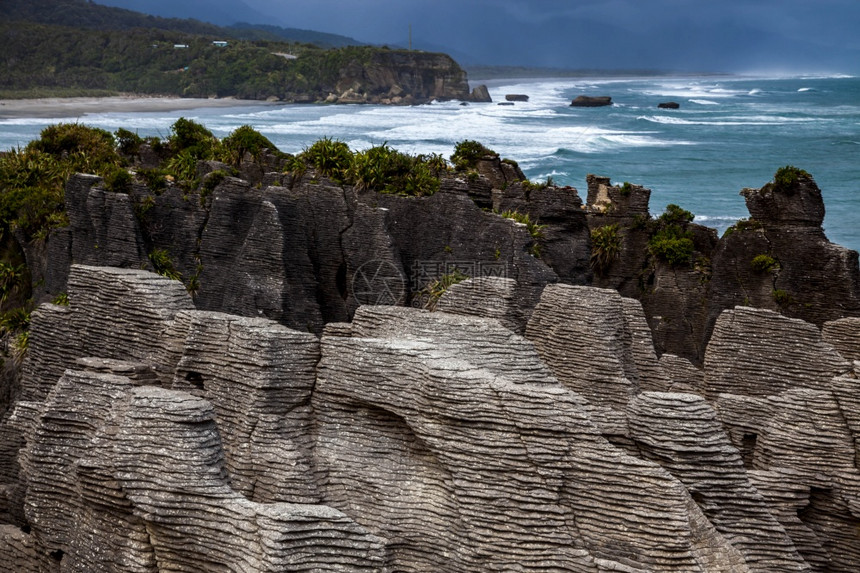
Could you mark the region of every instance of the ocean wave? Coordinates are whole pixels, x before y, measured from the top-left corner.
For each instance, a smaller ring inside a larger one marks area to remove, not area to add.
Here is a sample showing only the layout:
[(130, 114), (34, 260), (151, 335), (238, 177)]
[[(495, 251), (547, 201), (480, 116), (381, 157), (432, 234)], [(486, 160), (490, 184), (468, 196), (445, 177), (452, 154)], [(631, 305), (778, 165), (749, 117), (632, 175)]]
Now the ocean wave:
[(704, 120), (686, 119), (674, 116), (638, 116), (637, 120), (645, 121), (658, 124), (673, 125), (690, 125), (713, 126), (729, 126), (752, 125), (765, 125), (770, 123), (762, 122), (750, 122), (743, 120), (737, 121), (715, 120)]
[(713, 106), (720, 105), (720, 103), (718, 102), (713, 101), (704, 99), (689, 99), (689, 102), (692, 103), (700, 105), (704, 105)]
[(749, 90), (737, 90), (725, 88), (717, 84), (708, 85), (694, 84), (685, 85), (673, 84), (667, 84), (660, 86), (641, 89), (640, 93), (647, 96), (660, 97), (673, 97), (690, 99), (693, 98), (729, 98), (749, 94)]
[(735, 223), (741, 218), (737, 216), (721, 215), (702, 215), (696, 214), (694, 217), (694, 223), (715, 225), (726, 224), (730, 225)]
[(820, 118), (797, 118), (782, 116), (727, 116), (717, 119), (687, 119), (675, 116), (660, 116), (651, 115), (647, 116), (637, 116), (637, 120), (645, 121), (659, 124), (674, 125), (728, 126), (753, 126), (780, 125), (798, 123), (814, 123), (824, 121)]

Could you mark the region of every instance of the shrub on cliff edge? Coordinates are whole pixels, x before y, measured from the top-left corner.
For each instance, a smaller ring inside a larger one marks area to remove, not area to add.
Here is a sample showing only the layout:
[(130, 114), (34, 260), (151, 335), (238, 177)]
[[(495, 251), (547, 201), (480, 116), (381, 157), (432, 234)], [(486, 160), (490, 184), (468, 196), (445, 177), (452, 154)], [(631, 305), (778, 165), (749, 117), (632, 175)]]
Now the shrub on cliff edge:
[(599, 275), (604, 275), (611, 265), (617, 258), (621, 250), (622, 243), (618, 223), (595, 228), (590, 232), (591, 242), (591, 248), (590, 267)]
[(284, 154), (278, 150), (276, 146), (266, 137), (249, 125), (244, 125), (237, 128), (221, 141), (220, 159), (224, 162), (237, 167), (243, 159), (246, 153), (251, 155), (255, 160), (259, 160), (264, 150), (266, 150), (277, 155), (283, 156)]
[(664, 213), (657, 218), (658, 228), (654, 235), (649, 240), (648, 246), (650, 254), (674, 266), (690, 263), (695, 249), (692, 232), (685, 227), (694, 219), (693, 213), (673, 204), (668, 204)]
[(455, 149), (450, 158), (455, 168), (461, 171), (473, 168), (481, 158), (488, 156), (498, 157), (497, 153), (478, 142), (473, 140), (465, 140), (455, 144)]
[(773, 181), (776, 188), (783, 191), (788, 191), (802, 178), (811, 178), (810, 174), (804, 170), (791, 165), (786, 165), (786, 166), (779, 168), (775, 173)]
[(13, 150), (0, 156), (0, 231), (16, 227), (29, 239), (44, 236), (51, 227), (67, 224), (64, 208), (64, 190), (66, 181), (73, 173), (82, 172), (104, 176), (124, 169), (125, 161), (116, 151), (114, 138), (109, 132), (75, 123), (53, 125), (42, 130), (40, 139), (32, 141), (23, 149)]

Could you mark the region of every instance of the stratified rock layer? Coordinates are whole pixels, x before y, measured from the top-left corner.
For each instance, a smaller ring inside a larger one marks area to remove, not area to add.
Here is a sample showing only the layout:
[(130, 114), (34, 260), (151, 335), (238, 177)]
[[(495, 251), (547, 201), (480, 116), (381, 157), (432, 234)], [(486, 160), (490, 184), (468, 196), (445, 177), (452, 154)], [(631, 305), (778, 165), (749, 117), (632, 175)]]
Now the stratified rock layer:
[[(378, 307), (358, 312), (351, 328), (332, 329), (333, 336), (324, 337), (314, 404), (319, 430), (315, 452), (326, 500), (390, 542), (393, 569), (407, 571), (485, 571), (489, 570), (558, 571), (647, 570), (657, 571), (746, 570), (741, 557), (702, 516), (682, 485), (655, 464), (632, 457), (605, 441), (589, 419), (585, 401), (546, 373), (536, 373), (537, 355), (525, 341), (491, 320), (394, 308)], [(518, 352), (488, 357), (483, 349), (506, 337), (519, 346)]]
[(739, 307), (723, 312), (717, 322), (705, 358), (705, 391), (710, 398), (722, 393), (765, 397), (798, 387), (813, 389), (827, 389), (833, 377), (846, 373), (852, 366), (829, 345), (822, 341), (821, 333), (815, 326), (797, 319), (790, 319), (772, 311), (747, 307)]
[(0, 564), (12, 570), (69, 572), (254, 571), (461, 573), (490, 571), (853, 572), (860, 561), (860, 475), (856, 467), (860, 434), (860, 386), (851, 365), (809, 324), (768, 311), (739, 307), (719, 317), (702, 372), (676, 355), (657, 358), (641, 304), (612, 290), (556, 284), (545, 287), (522, 335), (517, 332), (528, 309), (510, 277), (464, 280), (443, 297), (436, 312), (400, 306), (368, 305), (355, 308), (353, 322), (328, 322), (321, 339), (265, 319), (195, 309), (181, 283), (138, 270), (72, 266), (68, 307), (44, 305), (36, 312), (20, 401), (0, 426), (1, 519), (14, 525), (0, 526)]

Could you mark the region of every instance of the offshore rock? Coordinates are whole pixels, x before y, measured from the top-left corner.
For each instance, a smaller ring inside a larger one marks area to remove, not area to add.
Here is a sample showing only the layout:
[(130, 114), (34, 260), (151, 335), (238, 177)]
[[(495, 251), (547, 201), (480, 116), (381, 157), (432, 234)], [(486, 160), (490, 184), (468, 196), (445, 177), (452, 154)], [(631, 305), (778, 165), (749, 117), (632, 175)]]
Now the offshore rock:
[(575, 98), (570, 105), (573, 107), (600, 107), (612, 105), (611, 97), (607, 96), (590, 96), (580, 95)]
[(487, 86), (483, 84), (474, 87), (468, 101), (479, 103), (489, 103), (493, 101), (489, 93)]

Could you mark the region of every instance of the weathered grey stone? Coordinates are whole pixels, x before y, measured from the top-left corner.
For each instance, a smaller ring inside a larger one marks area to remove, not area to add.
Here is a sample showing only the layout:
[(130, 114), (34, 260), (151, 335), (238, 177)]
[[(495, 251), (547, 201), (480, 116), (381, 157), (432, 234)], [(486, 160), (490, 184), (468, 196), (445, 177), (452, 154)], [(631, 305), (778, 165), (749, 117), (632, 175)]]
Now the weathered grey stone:
[(69, 307), (50, 304), (43, 304), (31, 313), (30, 339), (29, 344), (30, 349), (22, 365), (21, 400), (44, 400), (62, 374), (79, 354), (80, 337), (72, 323), (72, 314)]
[(749, 396), (770, 396), (792, 388), (806, 388), (816, 390), (829, 389), (831, 378), (848, 372), (852, 366), (829, 345), (822, 340), (820, 331), (813, 325), (797, 319), (790, 319), (772, 311), (747, 307), (738, 307), (722, 313), (716, 324), (705, 355), (705, 391), (707, 396), (714, 397), (720, 393), (739, 394)]
[(799, 476), (791, 470), (783, 469), (776, 471), (753, 470), (748, 472), (749, 479), (756, 489), (764, 498), (768, 504), (771, 514), (781, 523), (792, 540), (798, 552), (814, 571), (830, 571), (831, 558), (822, 541), (809, 526), (807, 526), (797, 514), (809, 505), (810, 487), (803, 484)]
[[(260, 504), (248, 500), (229, 488), (212, 406), (203, 400), (180, 392), (148, 387), (131, 390), (125, 407), (118, 417), (114, 451), (116, 478), (138, 514), (146, 521), (150, 541), (161, 569), (198, 568), (233, 571), (379, 571), (384, 559), (384, 540), (371, 536), (340, 512), (326, 506), (289, 504)], [(182, 463), (176, 464), (177, 455), (181, 456)]]
[(27, 443), (21, 461), (21, 472), (26, 478), (27, 489), (25, 503), (25, 513), (41, 545), (48, 551), (69, 551), (77, 527), (75, 516), (81, 515), (81, 501), (77, 491), (79, 485), (75, 469), (76, 462), (89, 453), (92, 440), (98, 430), (106, 421), (112, 405), (123, 397), (124, 391), (132, 386), (132, 381), (127, 378), (105, 374), (85, 373), (70, 370), (66, 372), (49, 394), (41, 410), (33, 433), (27, 436)]
[(70, 325), (75, 346), (65, 351), (68, 367), (76, 358), (87, 356), (146, 362), (153, 365), (161, 376), (171, 376), (175, 364), (166, 363), (164, 335), (168, 330), (175, 315), (180, 311), (194, 309), (191, 298), (182, 283), (142, 270), (74, 265), (69, 278)]
[(645, 392), (631, 400), (628, 411), (631, 435), (647, 458), (657, 462), (683, 483), (709, 520), (743, 555), (750, 571), (799, 571), (808, 569), (783, 528), (772, 516), (765, 501), (752, 485), (744, 469), (740, 453), (731, 443), (720, 424), (714, 411), (701, 396), (675, 393)]
[[(167, 570), (284, 571), (379, 571), (384, 555), (384, 541), (368, 535), (344, 515), (323, 505), (261, 504), (249, 501), (230, 488), (212, 405), (185, 393), (149, 386), (140, 387), (129, 378), (107, 374), (67, 371), (45, 402), (21, 462), (27, 485), (27, 514), (33, 530), (32, 542), (42, 556), (52, 552), (63, 556), (63, 571), (129, 571), (145, 573)], [(29, 537), (18, 540), (26, 550)]]
[(671, 391), (690, 393), (702, 393), (704, 384), (704, 371), (694, 366), (689, 360), (670, 354), (664, 354), (660, 356), (659, 362), (664, 371), (669, 377), (671, 381)]
[(314, 402), (319, 427), (315, 454), (325, 500), (390, 542), (390, 568), (407, 571), (476, 571), (499, 570), (544, 571), (549, 567), (564, 571), (602, 571), (747, 570), (740, 556), (701, 514), (683, 487), (656, 465), (630, 456), (603, 440), (589, 419), (586, 403), (547, 374), (534, 371), (537, 355), (522, 342), (517, 353), (500, 353), (490, 359), (485, 349), (498, 348), (500, 339), (516, 340), (516, 335), (490, 320), (390, 307), (359, 308), (348, 337), (324, 337)]
[(822, 326), (822, 337), (825, 342), (832, 344), (841, 355), (846, 359), (850, 361), (860, 360), (860, 318), (856, 317), (848, 317), (827, 322)]
[(79, 264), (102, 265), (139, 268), (148, 261), (141, 231), (128, 194), (111, 192), (101, 187), (102, 179), (94, 176), (78, 174), (72, 176), (67, 183), (65, 191), (66, 207), (72, 231), (72, 243), (71, 247), (72, 261)]
[(518, 181), (513, 183), (507, 183), (493, 201), (493, 208), (500, 212), (511, 211), (527, 214), (532, 222), (539, 226), (538, 253), (540, 259), (558, 275), (560, 282), (571, 284), (588, 284), (593, 276), (590, 265), (589, 228), (582, 202), (576, 189), (570, 186), (542, 185), (535, 188)]
[(512, 279), (498, 277), (479, 277), (451, 285), (437, 303), (436, 310), (453, 314), (458, 314), (498, 319), (504, 326), (514, 331), (521, 332), (525, 327), (524, 315), (531, 313), (526, 312), (517, 305), (516, 296), (516, 282)]
[[(687, 361), (667, 355), (657, 360), (641, 304), (608, 290), (564, 285), (547, 286), (522, 337), (506, 321), (511, 308), (520, 308), (515, 279), (473, 279), (452, 287), (435, 312), (395, 306), (368, 305), (355, 308), (352, 323), (328, 321), (321, 340), (264, 318), (195, 310), (182, 284), (143, 271), (74, 266), (70, 278), (70, 307), (44, 305), (35, 314), (23, 388), (28, 394), (0, 425), (0, 520), (30, 526), (30, 532), (0, 528), (0, 558), (24, 571), (358, 571), (450, 572), (491, 571), (853, 571), (860, 560), (860, 476), (857, 472), (860, 394), (851, 366), (810, 324), (742, 307), (721, 318), (702, 374)], [(344, 253), (385, 242), (392, 214), (344, 199), (345, 208), (375, 216), (366, 235), (357, 229)], [(698, 388), (705, 397), (664, 391), (678, 387)], [(492, 298), (474, 298), (484, 286), (494, 289)]]
[(629, 400), (640, 392), (643, 383), (649, 388), (665, 388), (669, 381), (658, 364), (639, 303), (635, 301), (627, 302), (614, 290), (566, 285), (549, 285), (545, 289), (528, 325), (526, 336), (533, 341), (542, 358), (562, 384), (585, 397), (593, 407), (601, 411), (596, 416), (607, 435), (627, 435), (625, 412)]
[(832, 476), (855, 469), (855, 447), (850, 431), (832, 392), (805, 388), (794, 388), (767, 398), (771, 412), (757, 441), (753, 463), (756, 469), (790, 468), (802, 475), (806, 483), (816, 486), (828, 485)]
[(0, 525), (0, 570), (18, 573), (52, 573), (60, 571), (59, 562), (38, 551), (33, 536), (24, 532), (18, 527), (10, 525)]
[(314, 503), (320, 501), (314, 481), (307, 478), (311, 475), (312, 422), (309, 404), (315, 381), (315, 366), (319, 359), (318, 339), (311, 334), (296, 332), (269, 320), (201, 311), (186, 311), (178, 318), (189, 322), (182, 355), (177, 365), (172, 387), (197, 393), (212, 403), (224, 450), (225, 462), (232, 488), (251, 500), (265, 502)]

